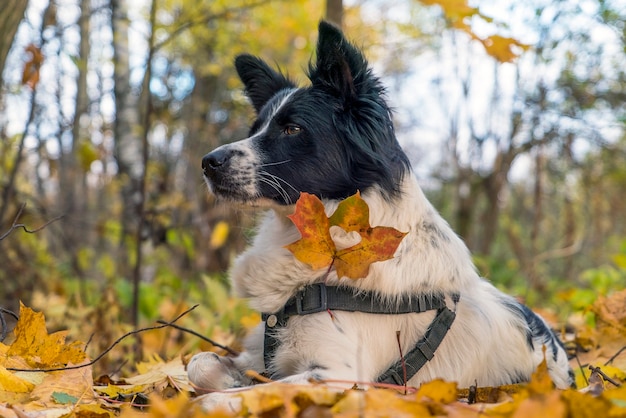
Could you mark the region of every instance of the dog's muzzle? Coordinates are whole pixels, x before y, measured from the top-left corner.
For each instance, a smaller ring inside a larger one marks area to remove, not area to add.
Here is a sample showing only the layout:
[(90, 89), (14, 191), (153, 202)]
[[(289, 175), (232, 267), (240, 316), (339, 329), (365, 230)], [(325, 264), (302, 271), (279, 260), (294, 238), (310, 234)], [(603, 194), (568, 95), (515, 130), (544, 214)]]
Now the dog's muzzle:
[(220, 172), (222, 172), (228, 167), (230, 159), (233, 153), (231, 150), (224, 149), (221, 147), (205, 155), (202, 160), (202, 168), (204, 174), (208, 179), (213, 180), (220, 176)]
[(202, 158), (202, 168), (205, 179), (210, 189), (215, 194), (227, 198), (240, 201), (247, 201), (253, 199), (256, 194), (256, 188), (254, 156), (247, 148), (239, 145), (228, 144), (217, 148)]

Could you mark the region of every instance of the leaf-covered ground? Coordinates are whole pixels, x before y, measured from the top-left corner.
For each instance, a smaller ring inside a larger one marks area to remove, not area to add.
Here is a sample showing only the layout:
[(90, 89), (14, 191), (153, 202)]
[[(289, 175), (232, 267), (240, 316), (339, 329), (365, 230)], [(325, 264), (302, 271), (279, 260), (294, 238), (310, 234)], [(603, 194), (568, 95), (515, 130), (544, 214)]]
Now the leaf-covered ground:
[[(454, 382), (434, 381), (417, 388), (375, 388), (342, 390), (333, 381), (301, 386), (275, 383), (259, 385), (250, 390), (240, 392), (244, 416), (283, 417), (374, 417), (382, 416), (405, 417), (417, 416), (482, 417), (626, 417), (626, 289), (607, 298), (600, 298), (591, 309), (595, 317), (595, 325), (575, 324), (575, 332), (566, 334), (566, 345), (577, 354), (572, 360), (572, 366), (576, 371), (579, 390), (555, 390), (542, 363), (529, 384), (486, 388), (458, 388)], [(185, 362), (193, 352), (167, 359), (154, 355), (149, 360), (135, 364), (135, 375), (114, 378), (93, 375), (93, 361), (86, 357), (83, 342), (66, 343), (66, 332), (48, 333), (43, 314), (22, 305), (18, 323), (6, 344), (0, 344), (0, 417), (14, 418), (33, 417), (223, 417), (236, 415), (231, 411), (205, 413), (194, 400), (195, 393), (186, 376)], [(159, 325), (151, 331), (158, 332), (166, 325)]]

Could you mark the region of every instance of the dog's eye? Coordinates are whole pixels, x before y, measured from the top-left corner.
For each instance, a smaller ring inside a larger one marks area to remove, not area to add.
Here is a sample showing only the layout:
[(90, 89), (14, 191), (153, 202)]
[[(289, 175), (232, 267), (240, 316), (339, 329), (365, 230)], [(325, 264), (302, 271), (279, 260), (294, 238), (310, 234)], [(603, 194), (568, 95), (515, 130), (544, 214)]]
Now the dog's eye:
[(283, 129), (283, 133), (286, 135), (290, 136), (291, 135), (295, 135), (299, 134), (302, 130), (303, 129), (299, 126), (295, 125), (288, 125)]

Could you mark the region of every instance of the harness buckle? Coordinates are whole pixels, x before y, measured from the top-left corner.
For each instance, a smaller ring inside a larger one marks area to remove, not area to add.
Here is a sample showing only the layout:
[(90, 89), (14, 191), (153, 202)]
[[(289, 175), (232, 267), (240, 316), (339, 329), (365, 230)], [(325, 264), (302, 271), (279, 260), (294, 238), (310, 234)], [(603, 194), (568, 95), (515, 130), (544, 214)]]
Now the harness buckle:
[(327, 293), (326, 286), (321, 283), (316, 283), (308, 286), (297, 294), (295, 299), (297, 315), (305, 315), (325, 311), (328, 309), (327, 300)]

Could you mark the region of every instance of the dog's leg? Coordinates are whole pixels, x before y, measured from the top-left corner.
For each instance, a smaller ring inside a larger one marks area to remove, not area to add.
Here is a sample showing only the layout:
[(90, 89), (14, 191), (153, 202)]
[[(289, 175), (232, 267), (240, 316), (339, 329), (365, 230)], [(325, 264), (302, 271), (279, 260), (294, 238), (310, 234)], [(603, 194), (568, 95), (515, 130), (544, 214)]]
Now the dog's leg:
[(187, 366), (187, 370), (189, 379), (199, 391), (218, 391), (230, 388), (234, 388), (247, 386), (253, 383), (244, 373), (242, 368), (238, 367), (238, 363), (246, 363), (247, 361), (241, 357), (247, 355), (245, 353), (235, 358), (220, 356), (212, 352), (202, 352), (192, 357), (192, 358)]
[(235, 357), (220, 356), (211, 352), (205, 352), (194, 355), (187, 366), (187, 371), (189, 379), (196, 387), (200, 391), (208, 392), (248, 386), (252, 384), (252, 380), (244, 374), (246, 370), (253, 370), (259, 373), (264, 372), (263, 348), (264, 324), (259, 324), (244, 341), (244, 346), (248, 349)]

